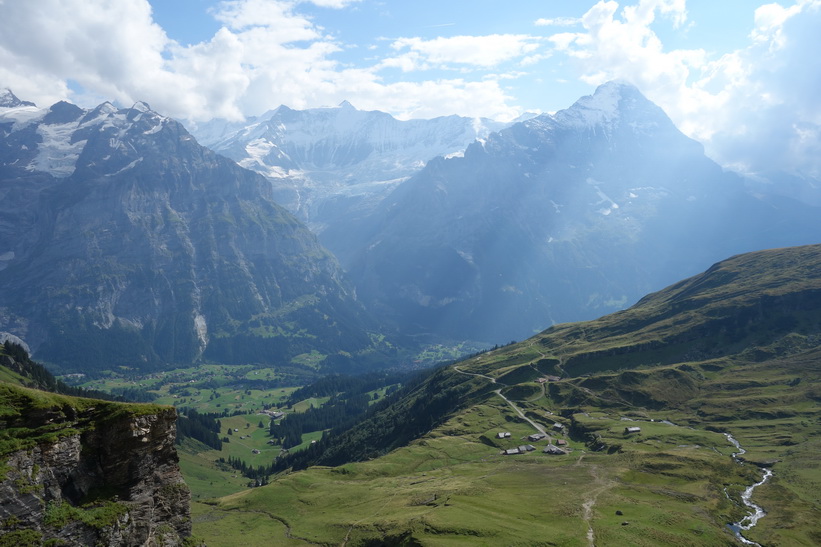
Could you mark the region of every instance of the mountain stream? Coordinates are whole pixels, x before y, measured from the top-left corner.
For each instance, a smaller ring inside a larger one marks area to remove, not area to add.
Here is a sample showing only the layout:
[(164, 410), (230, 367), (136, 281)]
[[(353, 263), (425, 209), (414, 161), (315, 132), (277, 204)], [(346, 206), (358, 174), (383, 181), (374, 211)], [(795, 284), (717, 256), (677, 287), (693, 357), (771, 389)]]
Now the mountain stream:
[[(752, 512), (739, 521), (728, 525), (735, 535), (743, 544), (761, 547), (760, 544), (747, 539), (742, 535), (742, 532), (749, 530), (755, 526), (760, 518), (766, 515), (764, 509), (751, 501), (752, 494), (755, 488), (764, 484), (773, 474), (771, 469), (764, 467), (759, 467), (763, 472), (763, 476), (761, 480), (746, 488), (741, 497), (742, 501)], [(734, 445), (738, 451), (733, 454), (733, 459), (739, 463), (743, 462), (737, 458), (747, 452), (731, 434), (724, 433), (730, 443)]]

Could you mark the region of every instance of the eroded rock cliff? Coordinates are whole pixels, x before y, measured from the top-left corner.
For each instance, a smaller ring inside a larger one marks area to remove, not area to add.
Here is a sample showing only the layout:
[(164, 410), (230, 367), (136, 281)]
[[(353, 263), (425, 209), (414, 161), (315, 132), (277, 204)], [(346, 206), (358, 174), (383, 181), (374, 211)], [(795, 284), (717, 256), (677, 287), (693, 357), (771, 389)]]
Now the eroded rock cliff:
[(174, 409), (150, 405), (130, 405), (62, 396), (0, 383), (0, 542), (33, 545), (171, 546), (182, 545), (191, 532), (189, 508), (190, 492), (181, 475), (174, 445), (176, 413)]

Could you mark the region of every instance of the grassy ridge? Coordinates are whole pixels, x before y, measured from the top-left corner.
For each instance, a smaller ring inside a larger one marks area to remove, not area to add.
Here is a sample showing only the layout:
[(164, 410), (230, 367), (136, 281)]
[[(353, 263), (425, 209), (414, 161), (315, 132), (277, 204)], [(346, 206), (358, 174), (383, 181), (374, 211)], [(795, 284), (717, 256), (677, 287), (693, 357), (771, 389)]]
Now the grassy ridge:
[(119, 403), (54, 394), (7, 383), (0, 383), (0, 422), (3, 426), (0, 430), (0, 457), (17, 450), (27, 449), (44, 442), (52, 442), (65, 436), (81, 432), (99, 422), (129, 416), (135, 416), (158, 413), (163, 407), (155, 405)]
[(646, 297), (631, 308), (589, 322), (555, 326), (534, 338), (540, 352), (560, 361), (566, 374), (573, 376), (596, 371), (697, 360), (735, 353), (753, 345), (764, 345), (790, 332), (815, 333), (821, 331), (821, 320), (817, 311), (821, 306), (821, 245), (771, 250), (737, 256), (717, 264), (705, 272)]

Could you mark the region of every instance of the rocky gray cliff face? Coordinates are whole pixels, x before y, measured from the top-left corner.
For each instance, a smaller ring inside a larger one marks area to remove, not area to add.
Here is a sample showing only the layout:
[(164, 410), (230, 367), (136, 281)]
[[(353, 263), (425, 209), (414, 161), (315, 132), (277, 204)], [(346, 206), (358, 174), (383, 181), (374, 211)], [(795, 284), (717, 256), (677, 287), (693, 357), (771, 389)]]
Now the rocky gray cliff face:
[(0, 287), (0, 328), (26, 340), (38, 359), (74, 369), (126, 366), (144, 369), (191, 363), (203, 358), (228, 363), (287, 361), (292, 356), (308, 352), (355, 354), (370, 347), (369, 322), (335, 259), (300, 222), (275, 203), (268, 180), (199, 145), (180, 124), (151, 110), (143, 102), (122, 110), (106, 102), (91, 111), (63, 102), (44, 110), (22, 103), (0, 108)]
[(105, 416), (95, 407), (79, 409), (65, 405), (34, 411), (4, 421), (5, 430), (13, 432), (40, 430), (45, 426), (56, 431), (52, 440), (39, 439), (34, 446), (14, 451), (2, 458), (0, 490), (0, 539), (7, 540), (28, 538), (37, 544), (53, 540), (55, 545), (160, 546), (178, 546), (192, 533), (189, 509), (190, 493), (182, 478), (174, 445), (176, 415), (174, 409), (164, 409), (155, 413), (139, 415)]

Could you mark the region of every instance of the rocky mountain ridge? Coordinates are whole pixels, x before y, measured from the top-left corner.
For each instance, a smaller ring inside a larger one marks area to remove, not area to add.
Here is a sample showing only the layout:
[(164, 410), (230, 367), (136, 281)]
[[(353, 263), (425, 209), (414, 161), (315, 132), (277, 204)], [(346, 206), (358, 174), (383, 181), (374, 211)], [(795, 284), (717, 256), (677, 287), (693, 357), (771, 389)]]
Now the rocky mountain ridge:
[(275, 202), (270, 184), (262, 177), (199, 145), (181, 124), (155, 112), (142, 102), (121, 110), (106, 102), (89, 111), (62, 101), (45, 110), (22, 103), (0, 109), (0, 283), (5, 288), (0, 303), (0, 328), (26, 340), (39, 359), (71, 369), (119, 366), (146, 368), (196, 362), (200, 357), (227, 363), (283, 360), (316, 350), (324, 355), (355, 354), (373, 350), (368, 331), (373, 327), (333, 256), (319, 245), (314, 235)]

